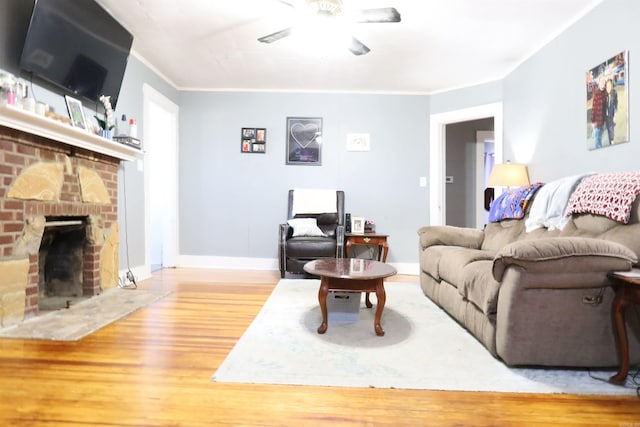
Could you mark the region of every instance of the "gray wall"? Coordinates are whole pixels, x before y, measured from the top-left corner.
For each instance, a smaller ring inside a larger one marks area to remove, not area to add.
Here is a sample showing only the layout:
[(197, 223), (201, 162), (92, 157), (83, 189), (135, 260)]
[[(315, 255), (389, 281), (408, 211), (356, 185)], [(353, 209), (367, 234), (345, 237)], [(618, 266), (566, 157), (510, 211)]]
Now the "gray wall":
[[(601, 172), (639, 170), (640, 143), (638, 136), (638, 125), (640, 117), (640, 75), (635, 63), (640, 53), (640, 30), (637, 21), (640, 16), (640, 3), (636, 0), (606, 0), (600, 5), (523, 64), (503, 80), (505, 159), (528, 163), (531, 181), (547, 181), (559, 177), (587, 171)], [(587, 71), (622, 50), (629, 50), (630, 96), (630, 142), (593, 151), (587, 151), (586, 134), (587, 125), (585, 77)]]
[[(379, 231), (390, 234), (389, 262), (417, 262), (416, 229), (425, 223), (428, 210), (428, 189), (419, 187), (419, 176), (428, 176), (428, 96), (392, 96), (347, 94), (188, 92), (181, 95), (179, 187), (180, 201), (180, 250), (183, 255), (277, 258), (277, 224), (286, 220), (286, 195), (288, 189), (298, 187), (343, 189), (346, 194), (345, 202), (347, 212), (375, 219)], [(288, 116), (323, 118), (322, 166), (285, 165), (286, 120)], [(244, 154), (240, 152), (240, 132), (242, 127), (267, 127), (266, 154)], [(372, 149), (368, 152), (346, 152), (346, 133), (370, 133)]]

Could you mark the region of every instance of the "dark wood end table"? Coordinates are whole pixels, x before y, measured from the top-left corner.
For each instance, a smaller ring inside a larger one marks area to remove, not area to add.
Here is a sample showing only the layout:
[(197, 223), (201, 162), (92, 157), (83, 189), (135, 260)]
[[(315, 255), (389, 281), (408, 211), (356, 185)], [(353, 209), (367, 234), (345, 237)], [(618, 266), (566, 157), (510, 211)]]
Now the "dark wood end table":
[(384, 234), (379, 234), (375, 232), (366, 232), (362, 233), (345, 233), (345, 254), (347, 258), (350, 256), (350, 250), (352, 245), (377, 245), (379, 249), (378, 254), (378, 261), (384, 262), (385, 264), (389, 248), (387, 240), (388, 235)]
[(322, 322), (316, 331), (320, 334), (324, 334), (328, 327), (328, 317), (326, 300), (329, 291), (356, 292), (375, 292), (377, 297), (377, 305), (374, 323), (374, 330), (378, 336), (384, 336), (384, 331), (380, 323), (382, 314), (386, 300), (386, 296), (383, 279), (396, 274), (396, 268), (378, 261), (352, 258), (329, 258), (316, 260), (305, 264), (303, 268), (307, 273), (321, 277), (318, 298), (322, 314)]
[[(345, 255), (348, 259), (350, 255), (351, 246), (356, 245), (378, 245), (378, 254), (377, 261), (386, 263), (389, 247), (387, 240), (389, 235), (385, 234), (379, 234), (375, 232), (365, 232), (361, 233), (345, 233)], [(367, 308), (371, 308), (372, 306), (369, 293), (367, 291), (365, 300)]]
[(629, 272), (614, 272), (608, 275), (612, 282), (615, 293), (612, 308), (613, 319), (617, 341), (620, 364), (618, 372), (608, 380), (615, 384), (625, 384), (630, 367), (629, 358), (629, 348), (628, 339), (625, 322), (625, 311), (627, 306), (631, 304), (640, 304), (640, 269), (634, 269)]

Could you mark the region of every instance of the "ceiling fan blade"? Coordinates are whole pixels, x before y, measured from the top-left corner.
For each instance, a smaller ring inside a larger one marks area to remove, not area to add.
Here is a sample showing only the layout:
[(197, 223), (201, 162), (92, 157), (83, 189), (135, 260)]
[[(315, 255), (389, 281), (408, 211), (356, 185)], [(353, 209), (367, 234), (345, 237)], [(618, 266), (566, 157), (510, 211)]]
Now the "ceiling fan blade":
[(292, 31), (292, 28), (288, 28), (283, 30), (258, 38), (258, 42), (259, 41), (263, 43), (270, 43), (274, 42), (291, 35)]
[(358, 56), (366, 54), (371, 50), (368, 47), (358, 40), (356, 38), (352, 37), (350, 44), (349, 42), (348, 48), (353, 54)]
[(295, 8), (295, 6), (293, 2), (291, 1), (283, 0), (279, 0), (280, 2), (281, 3), (282, 3), (293, 8)]
[(361, 23), (392, 23), (401, 21), (401, 15), (395, 8), (391, 7), (385, 8), (364, 9), (355, 12), (355, 21)]

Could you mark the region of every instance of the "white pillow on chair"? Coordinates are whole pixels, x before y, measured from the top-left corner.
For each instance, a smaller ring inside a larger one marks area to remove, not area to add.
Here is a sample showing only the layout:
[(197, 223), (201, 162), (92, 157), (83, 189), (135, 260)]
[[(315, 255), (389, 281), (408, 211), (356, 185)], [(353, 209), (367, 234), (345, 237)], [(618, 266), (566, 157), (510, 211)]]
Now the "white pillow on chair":
[(317, 225), (317, 220), (314, 218), (295, 218), (287, 221), (287, 222), (293, 229), (293, 237), (300, 237), (304, 236), (313, 237), (324, 237), (326, 236), (322, 231)]

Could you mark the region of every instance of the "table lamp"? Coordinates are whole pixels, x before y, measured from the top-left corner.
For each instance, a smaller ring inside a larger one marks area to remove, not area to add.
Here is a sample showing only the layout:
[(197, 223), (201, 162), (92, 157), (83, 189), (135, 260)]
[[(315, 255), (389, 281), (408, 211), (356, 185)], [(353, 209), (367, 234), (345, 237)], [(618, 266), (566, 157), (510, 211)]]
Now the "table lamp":
[(489, 210), (492, 202), (495, 196), (495, 191), (493, 187), (518, 187), (530, 184), (528, 173), (527, 166), (523, 164), (512, 163), (509, 161), (501, 164), (497, 164), (492, 168), (485, 191), (485, 210)]
[(487, 185), (489, 187), (518, 187), (530, 184), (528, 173), (527, 166), (523, 164), (512, 163), (508, 161), (504, 163), (494, 165), (489, 177)]

